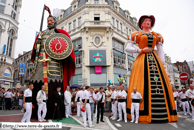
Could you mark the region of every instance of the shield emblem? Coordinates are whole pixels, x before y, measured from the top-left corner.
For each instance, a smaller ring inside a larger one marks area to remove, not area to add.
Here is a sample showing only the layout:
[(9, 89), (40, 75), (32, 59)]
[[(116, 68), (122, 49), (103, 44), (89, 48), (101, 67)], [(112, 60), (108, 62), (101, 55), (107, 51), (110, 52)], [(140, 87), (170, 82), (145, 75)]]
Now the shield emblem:
[(73, 45), (72, 42), (69, 37), (63, 34), (59, 33), (54, 33), (56, 34), (51, 34), (46, 40), (44, 45), (45, 51), (47, 54), (48, 55), (52, 58), (58, 60), (62, 60), (68, 57), (71, 53), (73, 49)]

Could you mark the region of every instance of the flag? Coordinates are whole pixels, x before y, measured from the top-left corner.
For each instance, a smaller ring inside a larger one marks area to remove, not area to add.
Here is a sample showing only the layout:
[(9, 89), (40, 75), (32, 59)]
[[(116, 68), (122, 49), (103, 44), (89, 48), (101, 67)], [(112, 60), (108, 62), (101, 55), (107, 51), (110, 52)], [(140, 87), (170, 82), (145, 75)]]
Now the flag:
[(45, 5), (45, 8), (43, 8), (49, 12), (50, 15), (51, 13), (50, 8), (49, 7)]

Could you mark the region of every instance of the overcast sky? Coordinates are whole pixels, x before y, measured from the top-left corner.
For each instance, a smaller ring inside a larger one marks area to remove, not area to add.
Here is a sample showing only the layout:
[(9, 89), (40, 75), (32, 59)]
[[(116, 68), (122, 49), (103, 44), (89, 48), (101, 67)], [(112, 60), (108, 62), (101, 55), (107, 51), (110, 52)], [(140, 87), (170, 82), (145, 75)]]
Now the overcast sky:
[[(132, 17), (136, 17), (138, 20), (141, 15), (154, 15), (156, 19), (155, 25), (152, 30), (162, 34), (164, 38), (164, 50), (167, 55), (171, 57), (172, 62), (188, 60), (186, 61), (194, 61), (194, 42), (193, 38), (194, 36), (194, 0), (119, 0), (120, 6), (123, 10), (129, 10)], [(15, 53), (15, 59), (21, 52), (31, 50), (34, 42), (36, 31), (39, 31), (42, 12), (44, 3), (50, 8), (52, 13), (54, 8), (67, 9), (70, 5), (73, 0), (22, 0), (22, 7), (20, 13), (19, 24), (19, 30), (16, 48)], [(49, 13), (45, 12), (44, 26), (43, 29), (46, 29), (46, 18)]]

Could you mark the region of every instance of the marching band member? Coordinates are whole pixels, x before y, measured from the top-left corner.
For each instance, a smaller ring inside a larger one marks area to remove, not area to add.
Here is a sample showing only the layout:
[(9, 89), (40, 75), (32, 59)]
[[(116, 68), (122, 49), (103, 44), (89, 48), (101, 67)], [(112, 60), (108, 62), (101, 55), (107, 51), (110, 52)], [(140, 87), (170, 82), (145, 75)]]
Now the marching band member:
[(124, 90), (124, 87), (122, 86), (120, 86), (120, 90), (121, 89), (118, 93), (116, 97), (117, 99), (118, 97), (118, 104), (119, 118), (117, 121), (122, 121), (122, 110), (124, 114), (124, 120), (126, 124), (127, 122), (126, 107), (126, 100), (127, 94)]
[(79, 88), (79, 90), (76, 95), (75, 100), (75, 104), (77, 104), (77, 117), (80, 117), (81, 109), (81, 105), (80, 98), (82, 95), (82, 91), (83, 93), (82, 88)]
[(70, 118), (69, 117), (71, 113), (71, 100), (72, 96), (70, 91), (70, 87), (68, 86), (67, 85), (66, 90), (64, 93), (64, 98), (65, 110), (66, 118)]
[[(97, 104), (96, 102), (95, 114), (95, 119), (97, 116)], [(96, 95), (99, 91), (99, 88), (97, 88), (95, 92)]]
[(179, 94), (178, 93), (174, 87), (173, 92), (174, 97), (176, 108), (177, 111), (177, 99)]
[[(182, 102), (183, 103), (181, 103), (183, 108), (184, 114), (185, 115), (186, 115), (188, 114), (186, 113), (190, 114), (190, 109), (189, 104), (186, 97), (186, 92), (185, 94), (186, 90), (187, 89), (183, 88), (183, 91), (179, 93), (179, 96)], [(187, 108), (187, 113), (186, 112), (185, 108)]]
[[(46, 103), (47, 99), (47, 96), (45, 91), (46, 87), (45, 85), (42, 85), (42, 89), (38, 91), (40, 92), (37, 93), (36, 101), (37, 99), (38, 107), (38, 121), (42, 122), (43, 121), (47, 121), (43, 118), (45, 118), (47, 111), (47, 107)], [(43, 113), (41, 117), (41, 110)]]
[(86, 122), (86, 113), (87, 113), (89, 125), (89, 127), (95, 127), (92, 125), (91, 116), (91, 111), (89, 101), (89, 86), (86, 86), (84, 91), (83, 92), (82, 97), (81, 95), (80, 101), (82, 105), (82, 108), (86, 109), (85, 110), (85, 112), (82, 111), (82, 114), (84, 123), (84, 127), (87, 127), (88, 126)]
[(135, 88), (133, 88), (133, 92), (131, 94), (132, 103), (131, 106), (131, 115), (132, 119), (131, 122), (134, 122), (134, 110), (136, 114), (136, 119), (135, 123), (138, 123), (139, 115), (139, 110), (140, 104), (142, 101), (142, 97), (140, 93), (136, 91), (138, 90)]
[(21, 122), (28, 122), (29, 123), (31, 118), (32, 110), (32, 94), (33, 84), (29, 84), (29, 88), (24, 91), (23, 102), (23, 107), (27, 108), (26, 109), (26, 112), (24, 114)]
[(194, 106), (192, 102), (194, 99), (194, 87), (191, 83), (190, 88), (190, 89), (186, 91), (186, 96), (189, 100), (190, 98), (190, 103), (192, 110), (192, 120), (194, 120)]

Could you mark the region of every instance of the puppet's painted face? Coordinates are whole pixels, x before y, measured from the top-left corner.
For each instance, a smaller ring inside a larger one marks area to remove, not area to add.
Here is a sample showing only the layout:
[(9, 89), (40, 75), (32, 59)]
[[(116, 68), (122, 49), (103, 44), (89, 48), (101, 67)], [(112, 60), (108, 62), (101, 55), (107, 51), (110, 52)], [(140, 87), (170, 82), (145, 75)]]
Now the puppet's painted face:
[(145, 18), (145, 19), (141, 25), (142, 29), (145, 28), (151, 28), (151, 19), (149, 18)]
[(55, 22), (53, 18), (48, 18), (47, 21), (48, 27), (52, 27), (53, 26)]

